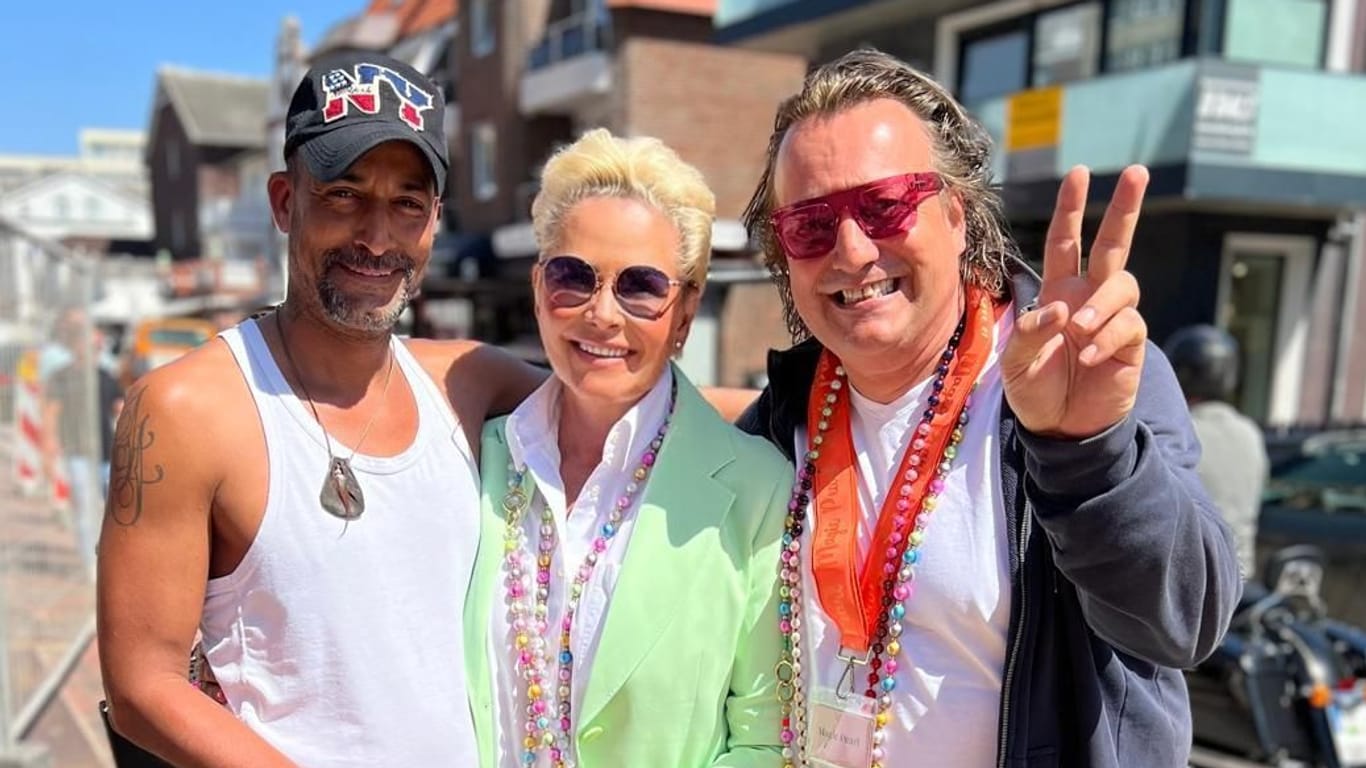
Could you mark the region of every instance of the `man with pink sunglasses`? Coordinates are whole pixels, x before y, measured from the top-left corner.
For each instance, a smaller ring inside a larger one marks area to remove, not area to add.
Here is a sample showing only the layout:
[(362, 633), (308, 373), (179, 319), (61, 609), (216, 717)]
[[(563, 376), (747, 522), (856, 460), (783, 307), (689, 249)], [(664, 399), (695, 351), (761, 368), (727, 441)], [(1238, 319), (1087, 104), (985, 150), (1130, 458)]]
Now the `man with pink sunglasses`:
[(1194, 473), (1199, 451), (1177, 381), (1161, 354), (1153, 354), (1138, 307), (1139, 285), (1125, 267), (1148, 176), (1142, 167), (1125, 168), (1082, 268), (1082, 223), (1089, 173), (1076, 168), (1063, 179), (1038, 277), (1021, 261), (1005, 230), (991, 178), (989, 138), (941, 86), (891, 56), (859, 50), (818, 69), (779, 110), (763, 177), (745, 216), (780, 289), (796, 347), (769, 356), (769, 386), (739, 420), (743, 428), (773, 440), (799, 467), (786, 525), (778, 625), (786, 648), (778, 670), (786, 764), (845, 768), (1027, 766), (1185, 766), (1190, 746), (1190, 716), (1181, 668), (1193, 665), (1218, 646), (1242, 588), (1233, 541)]

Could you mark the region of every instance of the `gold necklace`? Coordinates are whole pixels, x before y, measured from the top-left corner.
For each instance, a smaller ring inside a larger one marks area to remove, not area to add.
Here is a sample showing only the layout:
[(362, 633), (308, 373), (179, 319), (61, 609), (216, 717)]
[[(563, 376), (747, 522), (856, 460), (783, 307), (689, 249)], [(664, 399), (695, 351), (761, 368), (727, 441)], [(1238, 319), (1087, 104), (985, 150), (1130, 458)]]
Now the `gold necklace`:
[(381, 397), (381, 404), (370, 418), (348, 458), (337, 457), (333, 452), (327, 430), (320, 418), (313, 400), (304, 383), (287, 344), (280, 319), (280, 310), (275, 313), (275, 323), (286, 359), (295, 378), (298, 382), (313, 415), (321, 429), (330, 460), (320, 493), (320, 503), (326, 512), (348, 522), (359, 518), (364, 511), (365, 503), (361, 487), (351, 467), (351, 461), (356, 455), (382, 410), (387, 397), (394, 361), (394, 354), (391, 346)]

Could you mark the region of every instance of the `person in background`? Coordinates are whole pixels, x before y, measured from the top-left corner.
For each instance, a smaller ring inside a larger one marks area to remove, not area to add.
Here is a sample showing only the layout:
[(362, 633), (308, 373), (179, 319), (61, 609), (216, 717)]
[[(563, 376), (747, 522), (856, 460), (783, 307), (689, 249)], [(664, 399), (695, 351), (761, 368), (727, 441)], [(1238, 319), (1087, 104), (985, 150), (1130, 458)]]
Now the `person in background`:
[(73, 527), (79, 556), (93, 575), (99, 518), (107, 487), (112, 450), (114, 421), (122, 407), (123, 393), (115, 377), (102, 362), (103, 333), (91, 324), (85, 310), (74, 309), (62, 314), (55, 329), (55, 340), (65, 352), (60, 357), (64, 362), (48, 375), (44, 383), (44, 450), (50, 462), (58, 461), (69, 488)]
[(1200, 324), (1185, 327), (1173, 333), (1164, 346), (1164, 351), (1175, 371), (1190, 410), (1192, 422), (1201, 447), (1201, 458), (1196, 471), (1233, 532), (1244, 578), (1252, 578), (1256, 572), (1256, 542), (1261, 503), (1269, 471), (1269, 462), (1263, 432), (1257, 424), (1230, 404), (1240, 382), (1240, 351), (1237, 341), (1228, 333), (1211, 325)]

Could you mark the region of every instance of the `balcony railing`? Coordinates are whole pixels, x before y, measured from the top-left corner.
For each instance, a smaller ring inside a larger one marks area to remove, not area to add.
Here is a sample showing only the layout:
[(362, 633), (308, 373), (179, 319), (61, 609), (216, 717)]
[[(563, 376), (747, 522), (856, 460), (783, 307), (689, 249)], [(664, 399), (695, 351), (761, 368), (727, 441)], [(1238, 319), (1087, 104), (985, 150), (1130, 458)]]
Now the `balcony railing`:
[(532, 71), (591, 52), (607, 50), (611, 43), (611, 29), (609, 20), (601, 12), (587, 11), (573, 14), (548, 24), (544, 37), (528, 54), (527, 69)]

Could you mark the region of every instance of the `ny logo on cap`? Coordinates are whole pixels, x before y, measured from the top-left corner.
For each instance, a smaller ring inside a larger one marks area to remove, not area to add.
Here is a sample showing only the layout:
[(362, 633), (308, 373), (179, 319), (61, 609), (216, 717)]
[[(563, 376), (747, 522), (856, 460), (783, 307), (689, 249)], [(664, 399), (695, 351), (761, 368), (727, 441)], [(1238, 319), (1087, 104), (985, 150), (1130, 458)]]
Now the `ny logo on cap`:
[(424, 124), (423, 112), (433, 107), (433, 96), (411, 82), (401, 73), (380, 65), (364, 63), (356, 65), (353, 72), (342, 69), (333, 69), (322, 76), (321, 85), (327, 96), (323, 109), (324, 123), (330, 123), (346, 116), (351, 106), (364, 114), (374, 115), (380, 111), (380, 82), (387, 82), (401, 102), (399, 116), (415, 130), (422, 131)]

